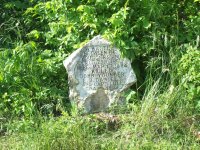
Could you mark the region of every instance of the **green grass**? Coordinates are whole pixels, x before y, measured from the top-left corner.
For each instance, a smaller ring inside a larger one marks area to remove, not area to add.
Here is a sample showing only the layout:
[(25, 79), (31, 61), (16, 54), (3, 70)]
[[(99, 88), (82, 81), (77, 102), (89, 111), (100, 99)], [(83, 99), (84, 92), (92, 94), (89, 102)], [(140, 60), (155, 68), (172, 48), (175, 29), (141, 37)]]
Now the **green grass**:
[(40, 117), (34, 120), (25, 120), (13, 122), (9, 125), (7, 125), (7, 132), (0, 139), (0, 149), (26, 149), (30, 150), (41, 149), (47, 150), (54, 149), (83, 149), (87, 150), (102, 149), (108, 150), (117, 149), (172, 149), (199, 149), (200, 145), (199, 141), (194, 132), (200, 130), (199, 125), (200, 123), (197, 115), (190, 116), (185, 110), (187, 106), (179, 107), (174, 107), (174, 102), (179, 100), (180, 102), (181, 94), (178, 87), (170, 88), (165, 92), (161, 94), (158, 94), (159, 88), (159, 81), (157, 81), (139, 104), (128, 104), (122, 108), (111, 109), (106, 113), (102, 113), (86, 115), (82, 115), (77, 112), (73, 112), (71, 116), (63, 112), (63, 115), (59, 117), (53, 117), (51, 116), (45, 119), (44, 117)]

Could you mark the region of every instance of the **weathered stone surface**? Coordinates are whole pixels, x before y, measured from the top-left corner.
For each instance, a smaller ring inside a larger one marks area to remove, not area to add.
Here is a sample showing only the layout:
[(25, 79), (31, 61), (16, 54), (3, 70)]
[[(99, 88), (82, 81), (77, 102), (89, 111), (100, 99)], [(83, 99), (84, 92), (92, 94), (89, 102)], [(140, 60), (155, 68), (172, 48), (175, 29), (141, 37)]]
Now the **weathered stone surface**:
[(129, 60), (120, 56), (120, 52), (117, 48), (112, 46), (111, 43), (104, 39), (100, 36), (96, 36), (83, 47), (75, 51), (64, 61), (64, 65), (68, 73), (68, 79), (69, 83), (70, 93), (69, 98), (70, 96), (71, 101), (75, 101), (78, 105), (78, 107), (84, 108), (85, 112), (98, 112), (103, 111), (114, 103), (118, 103), (122, 100), (121, 97), (121, 93), (132, 85), (136, 81), (136, 77), (134, 72), (131, 67), (131, 64)]

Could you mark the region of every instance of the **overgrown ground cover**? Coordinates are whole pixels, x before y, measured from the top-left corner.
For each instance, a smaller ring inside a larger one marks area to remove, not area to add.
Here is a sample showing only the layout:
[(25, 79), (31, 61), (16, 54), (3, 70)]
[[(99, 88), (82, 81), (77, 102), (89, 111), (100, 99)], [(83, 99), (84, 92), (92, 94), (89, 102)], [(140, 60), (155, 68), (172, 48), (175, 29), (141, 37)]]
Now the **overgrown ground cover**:
[[(31, 0), (27, 1), (13, 0), (1, 0), (0, 7), (0, 149), (98, 149), (200, 149), (200, 99), (200, 0), (195, 0), (119, 0), (44, 0)], [(119, 47), (123, 56), (130, 59), (138, 80), (137, 82), (126, 95), (127, 104), (122, 107), (113, 106), (106, 114), (95, 114), (85, 115), (78, 112), (76, 106), (69, 103), (68, 94), (67, 75), (62, 63), (65, 58), (87, 41), (99, 33)]]

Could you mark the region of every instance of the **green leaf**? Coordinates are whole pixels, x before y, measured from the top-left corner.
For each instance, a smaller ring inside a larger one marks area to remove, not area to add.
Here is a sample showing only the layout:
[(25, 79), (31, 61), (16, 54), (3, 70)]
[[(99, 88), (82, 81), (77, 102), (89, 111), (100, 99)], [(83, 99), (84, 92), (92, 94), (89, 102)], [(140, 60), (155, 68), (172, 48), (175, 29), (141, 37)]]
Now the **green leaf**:
[(135, 97), (136, 92), (135, 91), (131, 91), (126, 98), (126, 101), (129, 101), (134, 95)]
[(82, 12), (84, 9), (84, 5), (81, 5), (77, 7), (77, 11)]
[(143, 21), (143, 26), (146, 30), (147, 29), (151, 27), (151, 23), (145, 18)]
[(3, 81), (3, 76), (1, 72), (0, 75), (0, 81)]

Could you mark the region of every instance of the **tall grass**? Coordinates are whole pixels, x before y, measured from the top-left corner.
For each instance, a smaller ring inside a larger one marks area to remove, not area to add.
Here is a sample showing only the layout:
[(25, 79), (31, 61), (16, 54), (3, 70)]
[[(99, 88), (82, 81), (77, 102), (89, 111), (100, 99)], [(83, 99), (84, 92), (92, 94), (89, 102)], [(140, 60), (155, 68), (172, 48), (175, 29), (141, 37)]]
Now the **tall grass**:
[[(68, 149), (86, 149), (84, 150), (103, 149), (107, 150), (114, 149), (189, 149), (199, 149), (200, 146), (195, 132), (199, 130), (199, 123), (198, 116), (191, 116), (186, 111), (188, 107), (184, 105), (181, 89), (179, 86), (168, 86), (164, 92), (161, 92), (162, 87), (162, 83), (160, 79), (158, 79), (145, 94), (141, 102), (136, 104), (135, 103), (127, 104), (125, 112), (115, 113), (110, 109), (110, 114), (107, 113), (102, 114), (80, 115), (74, 108), (71, 116), (66, 113), (59, 117), (50, 117), (50, 119), (44, 119), (44, 117), (39, 118), (41, 123), (36, 122), (22, 121), (18, 129), (16, 129), (16, 125), (10, 126), (9, 130), (14, 133), (4, 136), (0, 139), (0, 148), (3, 149)], [(24, 127), (28, 128), (25, 131)], [(20, 124), (19, 120), (17, 123)]]

